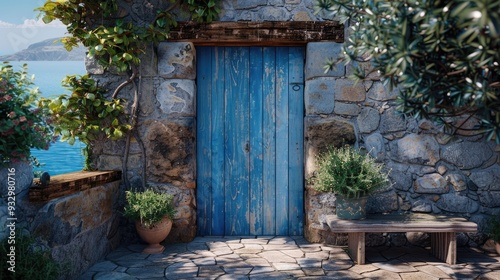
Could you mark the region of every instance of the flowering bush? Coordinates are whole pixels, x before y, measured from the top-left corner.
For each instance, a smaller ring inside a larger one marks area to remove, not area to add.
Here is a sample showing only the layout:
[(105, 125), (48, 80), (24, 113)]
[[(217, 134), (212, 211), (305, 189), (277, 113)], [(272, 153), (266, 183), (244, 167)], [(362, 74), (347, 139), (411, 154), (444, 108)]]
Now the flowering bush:
[(37, 106), (38, 100), (40, 93), (37, 87), (34, 86), (33, 79), (28, 77), (26, 64), (23, 65), (21, 70), (15, 71), (11, 65), (1, 63), (0, 72), (0, 166), (9, 162), (24, 161), (28, 161), (32, 160), (30, 151), (32, 148), (41, 149), (48, 149), (50, 143), (55, 140), (52, 135), (53, 129), (49, 119), (48, 110)]

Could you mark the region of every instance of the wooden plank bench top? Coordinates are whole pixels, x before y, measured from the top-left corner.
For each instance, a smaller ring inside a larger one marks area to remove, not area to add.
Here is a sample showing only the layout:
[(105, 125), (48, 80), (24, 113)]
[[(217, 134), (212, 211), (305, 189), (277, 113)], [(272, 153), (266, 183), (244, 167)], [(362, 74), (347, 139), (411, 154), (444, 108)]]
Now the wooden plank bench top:
[(344, 220), (340, 219), (335, 215), (326, 215), (326, 222), (332, 231), (345, 233), (352, 232), (430, 232), (477, 232), (477, 226), (474, 222), (470, 222), (461, 217), (441, 216), (426, 214), (389, 215), (368, 215), (366, 219), (362, 220)]
[(324, 215), (319, 219), (329, 226), (332, 232), (343, 233), (348, 233), (349, 243), (349, 249), (354, 261), (360, 264), (365, 264), (365, 232), (426, 232), (431, 234), (431, 251), (435, 256), (449, 264), (456, 264), (456, 232), (477, 232), (477, 224), (460, 217), (445, 216), (425, 214), (416, 214), (394, 215), (390, 215), (368, 215), (366, 219), (362, 220), (344, 220), (340, 219), (335, 215)]

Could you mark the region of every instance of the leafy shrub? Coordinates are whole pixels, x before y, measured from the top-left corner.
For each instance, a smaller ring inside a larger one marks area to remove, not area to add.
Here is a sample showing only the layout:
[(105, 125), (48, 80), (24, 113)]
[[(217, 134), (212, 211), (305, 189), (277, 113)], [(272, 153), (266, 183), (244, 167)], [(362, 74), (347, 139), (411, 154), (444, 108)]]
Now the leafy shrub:
[[(483, 133), (489, 138), (495, 138), (500, 144), (500, 107), (498, 102), (500, 93), (500, 0), (429, 0), (393, 1), (337, 0), (316, 0), (317, 9), (331, 12), (342, 21), (349, 20), (349, 29), (340, 60), (354, 63), (370, 61), (371, 68), (361, 63), (351, 77), (355, 79), (382, 79), (386, 85), (397, 86), (401, 89), (397, 108), (402, 112), (420, 118), (428, 118), (442, 123), (444, 129), (453, 133), (464, 123), (452, 117), (461, 116), (477, 119), (478, 124), (474, 129), (478, 134)], [(337, 61), (331, 61), (327, 67), (334, 65)]]
[(140, 220), (145, 226), (149, 227), (159, 222), (166, 216), (173, 219), (176, 212), (173, 203), (173, 196), (165, 193), (158, 193), (150, 189), (143, 192), (127, 191), (126, 196), (127, 204), (124, 209), (124, 215), (133, 220)]
[(383, 165), (376, 163), (374, 159), (368, 155), (363, 155), (357, 150), (349, 146), (338, 148), (329, 147), (326, 152), (317, 158), (318, 168), (312, 180), (317, 191), (334, 192), (350, 198), (357, 198), (366, 195), (375, 190), (384, 186), (388, 183), (388, 173), (383, 172)]
[(123, 114), (124, 110), (123, 103), (124, 101), (120, 99), (107, 100), (104, 96), (106, 90), (98, 85), (98, 83), (87, 75), (77, 76), (67, 76), (63, 81), (63, 86), (72, 92), (70, 95), (63, 94), (53, 99), (41, 99), (41, 106), (48, 109), (52, 114), (55, 128), (54, 133), (61, 136), (61, 140), (73, 144), (77, 138), (88, 146), (94, 140), (98, 139), (100, 134), (104, 135), (112, 140), (116, 140), (122, 137), (130, 128), (129, 124), (124, 124), (119, 119)]
[[(19, 232), (17, 232), (15, 241), (15, 244), (9, 244), (7, 238), (0, 243), (0, 271), (1, 279), (18, 279), (23, 280), (27, 279), (34, 280), (38, 280), (57, 279), (57, 277), (61, 271), (61, 267), (51, 258), (49, 252), (37, 250), (33, 248), (34, 241), (31, 237), (24, 236)], [(10, 257), (6, 255), (10, 253), (11, 246), (15, 246), (15, 273), (7, 269), (11, 266), (8, 262)]]
[(52, 135), (53, 128), (48, 110), (44, 108), (38, 107), (37, 103), (40, 93), (37, 87), (34, 86), (33, 79), (28, 77), (27, 64), (23, 65), (21, 70), (15, 71), (11, 65), (7, 64), (1, 64), (0, 75), (0, 166), (12, 161), (29, 161), (31, 157), (30, 149), (48, 149), (50, 143), (55, 140)]

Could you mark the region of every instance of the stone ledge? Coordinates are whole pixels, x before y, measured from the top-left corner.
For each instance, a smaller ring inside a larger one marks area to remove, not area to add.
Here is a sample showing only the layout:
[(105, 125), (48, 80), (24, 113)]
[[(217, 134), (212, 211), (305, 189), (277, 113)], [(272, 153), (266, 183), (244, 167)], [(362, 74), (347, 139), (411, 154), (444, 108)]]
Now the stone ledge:
[(79, 171), (58, 175), (52, 177), (48, 186), (44, 187), (37, 185), (37, 180), (35, 180), (33, 185), (29, 190), (29, 198), (30, 202), (45, 202), (60, 197), (72, 194), (81, 191), (96, 187), (104, 184), (120, 180), (121, 178), (121, 171)]

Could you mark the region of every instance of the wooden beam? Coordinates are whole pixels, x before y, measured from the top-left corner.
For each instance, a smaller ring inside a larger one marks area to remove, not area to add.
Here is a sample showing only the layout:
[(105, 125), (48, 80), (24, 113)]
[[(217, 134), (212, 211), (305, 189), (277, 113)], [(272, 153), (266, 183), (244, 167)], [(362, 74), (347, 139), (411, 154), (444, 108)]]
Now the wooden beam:
[(112, 182), (121, 180), (121, 171), (78, 171), (74, 172), (52, 176), (48, 186), (40, 186), (39, 179), (35, 179), (29, 190), (29, 198), (30, 202), (44, 202), (56, 198), (72, 194), (76, 192), (82, 191)]
[(171, 29), (168, 41), (175, 42), (187, 41), (202, 46), (249, 46), (256, 45), (263, 46), (267, 45), (272, 46), (280, 46), (303, 45), (309, 42), (331, 41), (340, 43), (344, 41), (344, 27), (336, 21), (320, 21), (316, 22), (308, 21), (267, 21), (263, 22), (241, 21), (236, 22), (213, 22), (209, 23), (179, 22), (176, 28)]

